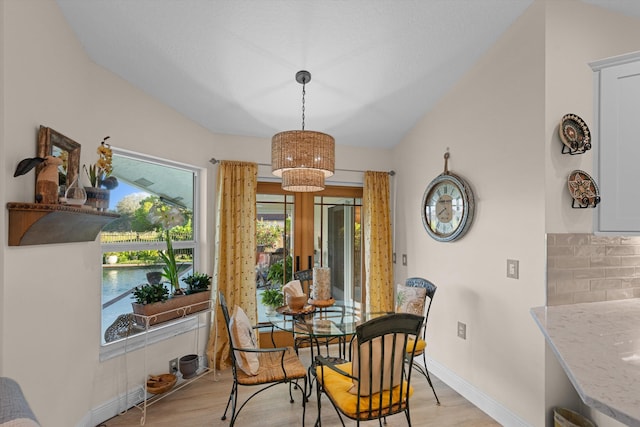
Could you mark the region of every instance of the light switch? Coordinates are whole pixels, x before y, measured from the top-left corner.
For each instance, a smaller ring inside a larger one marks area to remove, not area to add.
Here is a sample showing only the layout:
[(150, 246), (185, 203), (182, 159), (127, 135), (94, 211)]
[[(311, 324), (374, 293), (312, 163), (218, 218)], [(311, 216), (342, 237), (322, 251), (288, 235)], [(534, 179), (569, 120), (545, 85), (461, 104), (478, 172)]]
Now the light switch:
[(509, 278), (518, 279), (519, 277), (519, 262), (520, 261), (516, 260), (507, 259), (507, 278)]
[(406, 254), (402, 254), (402, 264), (403, 266), (407, 266), (407, 256)]

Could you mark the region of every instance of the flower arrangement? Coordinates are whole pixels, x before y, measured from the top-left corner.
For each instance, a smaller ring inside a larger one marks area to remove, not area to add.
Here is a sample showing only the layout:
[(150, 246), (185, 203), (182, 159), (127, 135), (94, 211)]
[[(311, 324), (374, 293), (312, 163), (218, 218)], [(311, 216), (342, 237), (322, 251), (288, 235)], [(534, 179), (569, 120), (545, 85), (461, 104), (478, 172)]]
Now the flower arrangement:
[(106, 136), (98, 147), (97, 151), (98, 159), (95, 164), (87, 166), (83, 164), (83, 168), (90, 182), (91, 187), (95, 187), (98, 188), (102, 186), (110, 190), (117, 187), (118, 183), (116, 176), (110, 176), (113, 170), (112, 163), (112, 150), (110, 145), (105, 142), (111, 137)]
[(164, 231), (164, 235), (167, 247), (165, 251), (160, 251), (160, 257), (164, 263), (162, 275), (170, 284), (173, 289), (173, 294), (178, 295), (183, 294), (179, 281), (179, 269), (169, 232), (170, 228), (180, 225), (184, 222), (185, 218), (183, 214), (178, 208), (169, 206), (162, 204), (154, 204), (150, 210), (148, 216), (151, 223), (161, 225)]

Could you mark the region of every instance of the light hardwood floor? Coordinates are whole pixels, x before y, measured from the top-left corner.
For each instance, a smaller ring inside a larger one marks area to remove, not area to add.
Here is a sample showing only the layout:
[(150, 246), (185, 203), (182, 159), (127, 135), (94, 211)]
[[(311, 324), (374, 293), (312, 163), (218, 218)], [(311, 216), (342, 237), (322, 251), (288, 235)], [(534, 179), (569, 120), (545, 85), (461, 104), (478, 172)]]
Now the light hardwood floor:
[[(216, 376), (209, 374), (147, 408), (146, 426), (157, 427), (206, 427), (230, 426), (230, 412), (226, 421), (221, 420), (232, 383), (231, 370), (227, 369)], [(416, 374), (411, 377), (415, 392), (410, 401), (412, 425), (418, 427), (424, 426), (453, 427), (478, 427), (501, 426), (499, 424), (432, 375), (441, 405), (437, 406), (431, 389), (422, 375)], [(302, 426), (302, 410), (300, 393), (294, 390), (295, 404), (289, 404), (288, 389), (286, 385), (280, 385), (260, 394), (249, 402), (239, 415), (235, 425), (236, 427)], [(140, 425), (141, 411), (135, 407), (105, 422), (99, 426), (111, 427)], [(341, 426), (335, 411), (327, 399), (322, 397), (322, 425), (326, 427)], [(317, 404), (315, 390), (306, 406), (305, 426), (313, 427), (317, 416)], [(406, 418), (401, 413), (387, 418), (387, 427), (407, 426)], [(239, 403), (255, 390), (250, 387), (240, 387)], [(364, 426), (378, 426), (377, 420), (360, 424)], [(304, 363), (308, 362), (308, 357), (303, 351), (301, 355)], [(346, 426), (355, 425), (353, 421), (345, 419)]]

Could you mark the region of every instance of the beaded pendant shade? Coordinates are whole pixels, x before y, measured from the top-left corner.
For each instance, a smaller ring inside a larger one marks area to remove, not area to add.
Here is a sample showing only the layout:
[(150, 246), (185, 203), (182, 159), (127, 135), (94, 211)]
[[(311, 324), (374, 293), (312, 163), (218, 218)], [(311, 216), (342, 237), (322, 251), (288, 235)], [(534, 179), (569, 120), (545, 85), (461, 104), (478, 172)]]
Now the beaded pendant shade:
[(335, 154), (335, 141), (333, 137), (321, 132), (305, 130), (305, 86), (312, 78), (308, 71), (299, 71), (296, 75), (296, 82), (303, 84), (302, 109), (302, 130), (295, 130), (280, 132), (272, 137), (272, 174), (282, 178), (282, 188), (287, 191), (298, 192), (309, 192), (320, 191), (325, 188), (324, 179), (334, 174)]

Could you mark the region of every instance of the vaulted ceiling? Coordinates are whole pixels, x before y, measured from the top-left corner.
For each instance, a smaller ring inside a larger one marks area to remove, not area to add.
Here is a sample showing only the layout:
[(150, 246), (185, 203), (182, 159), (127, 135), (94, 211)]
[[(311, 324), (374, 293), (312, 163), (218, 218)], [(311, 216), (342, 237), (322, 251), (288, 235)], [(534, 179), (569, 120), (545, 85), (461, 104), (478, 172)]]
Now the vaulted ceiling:
[[(302, 128), (302, 86), (295, 81), (295, 72), (305, 69), (312, 73), (311, 82), (306, 85), (305, 128), (329, 133), (336, 138), (336, 144), (367, 147), (393, 147), (438, 100), (531, 4), (532, 0), (200, 0), (57, 0), (62, 12), (92, 60), (215, 133), (269, 138), (279, 131)], [(619, 12), (640, 17), (640, 2), (633, 0), (582, 0)]]

